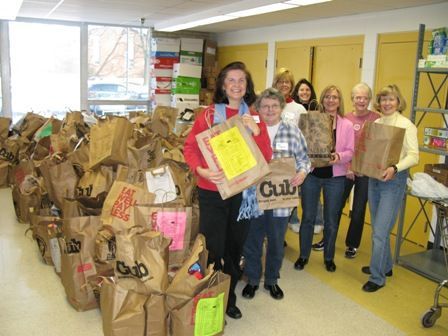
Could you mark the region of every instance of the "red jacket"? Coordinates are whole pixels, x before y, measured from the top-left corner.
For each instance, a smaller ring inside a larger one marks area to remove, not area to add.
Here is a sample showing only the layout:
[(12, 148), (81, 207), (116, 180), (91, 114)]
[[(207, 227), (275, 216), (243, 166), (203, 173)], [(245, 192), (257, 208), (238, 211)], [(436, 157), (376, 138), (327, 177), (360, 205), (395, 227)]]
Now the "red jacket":
[[(199, 114), (194, 123), (192, 129), (187, 138), (184, 145), (184, 154), (185, 160), (191, 169), (198, 177), (197, 183), (200, 188), (214, 191), (218, 190), (215, 184), (199, 176), (196, 171), (197, 167), (209, 168), (200, 150), (196, 140), (196, 135), (208, 129), (208, 125), (204, 116), (208, 115), (211, 121), (209, 124), (213, 124), (214, 109), (214, 105), (212, 105)], [(253, 137), (263, 155), (267, 162), (271, 161), (272, 154), (272, 150), (266, 124), (261, 121), (258, 125), (260, 129), (260, 134)], [(232, 117), (238, 114), (238, 109), (233, 109), (226, 106), (226, 115), (227, 119)], [(250, 110), (250, 115), (259, 115), (254, 111)]]

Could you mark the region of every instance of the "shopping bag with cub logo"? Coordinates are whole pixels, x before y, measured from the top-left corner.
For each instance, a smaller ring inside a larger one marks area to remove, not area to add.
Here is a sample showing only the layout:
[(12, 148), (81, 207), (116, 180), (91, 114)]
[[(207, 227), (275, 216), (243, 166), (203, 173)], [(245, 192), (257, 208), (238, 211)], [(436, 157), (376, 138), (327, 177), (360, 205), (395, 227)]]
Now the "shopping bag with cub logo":
[(289, 183), (290, 179), (296, 174), (295, 162), (295, 158), (285, 158), (287, 157), (270, 160), (269, 166), (271, 173), (263, 178), (261, 182), (258, 183), (257, 188), (257, 199), (259, 207), (262, 210), (281, 208), (289, 208), (297, 206), (299, 199), (299, 186), (294, 187)]

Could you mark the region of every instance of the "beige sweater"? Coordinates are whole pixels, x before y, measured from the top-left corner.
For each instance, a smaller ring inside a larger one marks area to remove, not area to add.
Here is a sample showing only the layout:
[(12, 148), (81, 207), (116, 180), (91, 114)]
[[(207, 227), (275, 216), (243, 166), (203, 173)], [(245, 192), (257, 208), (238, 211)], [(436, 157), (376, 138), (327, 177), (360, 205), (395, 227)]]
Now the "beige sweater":
[(391, 116), (383, 116), (375, 121), (375, 122), (387, 125), (399, 127), (405, 129), (405, 134), (399, 162), (396, 164), (398, 171), (402, 171), (406, 169), (410, 168), (418, 164), (419, 160), (419, 152), (417, 134), (417, 129), (415, 125), (407, 118), (402, 115), (398, 112), (394, 112)]

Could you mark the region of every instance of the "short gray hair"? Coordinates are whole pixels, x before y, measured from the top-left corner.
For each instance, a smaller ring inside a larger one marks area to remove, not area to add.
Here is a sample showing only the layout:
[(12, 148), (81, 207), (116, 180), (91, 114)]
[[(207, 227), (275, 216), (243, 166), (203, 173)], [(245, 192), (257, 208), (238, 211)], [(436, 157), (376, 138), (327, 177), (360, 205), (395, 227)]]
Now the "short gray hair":
[(278, 100), (280, 104), (281, 109), (283, 110), (286, 104), (285, 98), (284, 97), (277, 89), (273, 88), (267, 88), (259, 95), (255, 103), (255, 108), (258, 112), (260, 109), (261, 102), (263, 99), (267, 99)]

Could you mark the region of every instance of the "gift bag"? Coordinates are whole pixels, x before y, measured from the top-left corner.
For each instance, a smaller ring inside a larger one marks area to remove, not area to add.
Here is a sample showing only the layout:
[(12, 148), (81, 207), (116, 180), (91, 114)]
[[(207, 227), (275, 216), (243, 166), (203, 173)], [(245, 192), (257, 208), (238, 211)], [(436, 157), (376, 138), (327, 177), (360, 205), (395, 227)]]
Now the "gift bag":
[(211, 170), (217, 171), (222, 169), (225, 175), (225, 179), (223, 183), (217, 184), (218, 190), (222, 198), (226, 199), (240, 192), (259, 181), (259, 180), (270, 172), (268, 165), (257, 145), (245, 127), (240, 116), (235, 116), (228, 119), (224, 122), (196, 135), (196, 139), (200, 150)]
[(65, 290), (69, 303), (78, 311), (83, 311), (96, 308), (97, 304), (92, 288), (87, 279), (97, 273), (94, 260), (95, 250), (95, 239), (100, 226), (100, 222), (99, 217), (88, 216), (90, 217), (82, 217), (64, 218), (63, 225), (64, 238), (59, 239), (61, 250), (61, 280)]
[(306, 140), (308, 152), (307, 153), (310, 159), (312, 167), (322, 167), (329, 166), (329, 161), (331, 161), (331, 154), (334, 149), (333, 128), (333, 121), (331, 116), (327, 113), (322, 113), (318, 111), (310, 111), (305, 114), (301, 114), (299, 122), (299, 127)]
[(257, 186), (257, 199), (259, 207), (262, 210), (281, 208), (287, 208), (296, 207), (299, 201), (299, 186), (294, 187), (290, 185), (290, 180), (296, 173), (295, 158), (285, 158), (287, 157), (270, 160), (269, 166), (271, 173), (263, 178), (261, 182)]
[(355, 146), (355, 151), (353, 156), (351, 169), (356, 173), (379, 179), (381, 179), (385, 169), (395, 164), (399, 161), (405, 133), (405, 129), (397, 127), (366, 121), (362, 129), (360, 137)]
[(132, 133), (132, 125), (126, 118), (114, 117), (96, 125), (92, 126), (90, 133), (90, 148), (89, 165), (91, 169), (101, 164), (106, 165), (123, 164), (127, 164), (128, 160), (127, 155), (127, 142)]

